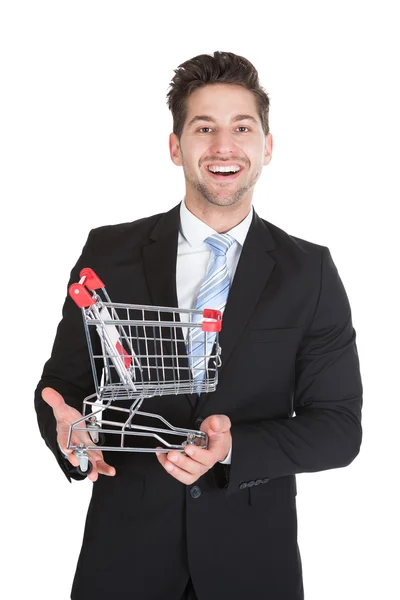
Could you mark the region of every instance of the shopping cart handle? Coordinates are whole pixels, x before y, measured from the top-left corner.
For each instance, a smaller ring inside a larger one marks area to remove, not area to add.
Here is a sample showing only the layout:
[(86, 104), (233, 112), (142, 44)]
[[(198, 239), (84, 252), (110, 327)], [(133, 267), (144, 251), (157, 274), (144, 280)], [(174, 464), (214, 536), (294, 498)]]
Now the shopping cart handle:
[(95, 290), (99, 288), (105, 288), (104, 284), (92, 269), (88, 268), (85, 268), (80, 271), (80, 279), (79, 283), (72, 284), (69, 288), (69, 294), (79, 308), (85, 308), (94, 304), (96, 302), (87, 290)]
[(105, 287), (104, 283), (101, 280), (93, 270), (89, 268), (84, 268), (80, 271), (80, 275), (81, 281), (85, 276), (85, 282), (81, 282), (90, 290), (94, 290)]
[(96, 303), (93, 297), (89, 293), (84, 287), (81, 283), (70, 284), (69, 290), (69, 294), (72, 299), (77, 305), (80, 308), (86, 308)]
[(214, 309), (203, 309), (203, 319), (214, 319), (211, 321), (203, 321), (202, 326), (202, 331), (211, 332), (220, 332), (222, 327), (222, 312), (218, 310)]

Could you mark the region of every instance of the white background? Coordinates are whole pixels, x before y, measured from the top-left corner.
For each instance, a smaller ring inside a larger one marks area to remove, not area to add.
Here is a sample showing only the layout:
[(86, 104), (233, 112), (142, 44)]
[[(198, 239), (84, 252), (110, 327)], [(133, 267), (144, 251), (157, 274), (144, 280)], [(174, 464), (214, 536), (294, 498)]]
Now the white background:
[(348, 468), (298, 476), (299, 543), (302, 557), (306, 600), (399, 599), (398, 434), (397, 413), (399, 360), (397, 206), (399, 199), (399, 147), (398, 30), (394, 2), (321, 1), (197, 3), (174, 1), (149, 3), (89, 1), (11, 1), (1, 3), (0, 23), (2, 258), (2, 362), (3, 368), (1, 538), (7, 561), (0, 582), (2, 596), (13, 599), (67, 600), (78, 558), (91, 482), (68, 483), (38, 433), (32, 395), (51, 350), (70, 272), (92, 227), (139, 218), (169, 209), (180, 201), (184, 193), (183, 171), (171, 163), (167, 144), (173, 121), (166, 105), (166, 93), (175, 67), (195, 55), (222, 49), (246, 56), (255, 66), (271, 100), (270, 123), (274, 139), (273, 159), (255, 188), (254, 205), (259, 214), (289, 233), (329, 247), (351, 302), (364, 383), (364, 438), (361, 453)]

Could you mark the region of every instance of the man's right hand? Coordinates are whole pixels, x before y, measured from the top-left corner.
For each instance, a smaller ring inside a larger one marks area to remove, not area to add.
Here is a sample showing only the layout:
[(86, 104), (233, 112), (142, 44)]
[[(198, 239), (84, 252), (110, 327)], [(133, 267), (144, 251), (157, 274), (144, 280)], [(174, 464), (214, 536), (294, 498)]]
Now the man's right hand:
[[(57, 434), (57, 441), (62, 450), (68, 457), (69, 462), (76, 467), (79, 465), (79, 461), (72, 449), (66, 449), (70, 425), (77, 420), (82, 418), (82, 414), (72, 407), (65, 403), (64, 398), (53, 388), (47, 387), (42, 390), (42, 398), (53, 410), (54, 416), (56, 420)], [(89, 450), (89, 458), (92, 464), (92, 470), (87, 477), (93, 481), (97, 480), (99, 474), (111, 476), (115, 475), (115, 468), (109, 465), (104, 461), (102, 452), (99, 450)], [(71, 438), (71, 445), (77, 446), (82, 442), (87, 446), (94, 444), (88, 432), (84, 431), (73, 431)], [(82, 428), (86, 423), (82, 422)]]

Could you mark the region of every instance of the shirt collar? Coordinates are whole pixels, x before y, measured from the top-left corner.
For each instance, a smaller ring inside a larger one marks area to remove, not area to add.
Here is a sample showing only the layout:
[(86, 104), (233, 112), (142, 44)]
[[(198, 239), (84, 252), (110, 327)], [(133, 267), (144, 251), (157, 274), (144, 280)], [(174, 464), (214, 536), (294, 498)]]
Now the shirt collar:
[[(184, 199), (183, 198), (180, 208), (180, 222), (181, 232), (191, 247), (197, 247), (204, 243), (205, 239), (217, 232), (189, 211), (187, 207)], [(253, 206), (243, 221), (242, 221), (228, 232), (242, 247), (246, 237), (252, 221), (253, 213)]]

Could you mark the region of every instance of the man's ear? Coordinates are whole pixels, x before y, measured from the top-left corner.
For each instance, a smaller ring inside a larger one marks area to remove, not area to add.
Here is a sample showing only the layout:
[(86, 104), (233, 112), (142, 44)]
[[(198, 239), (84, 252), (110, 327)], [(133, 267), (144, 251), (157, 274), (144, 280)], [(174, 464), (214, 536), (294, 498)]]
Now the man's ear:
[(265, 148), (264, 157), (264, 163), (263, 161), (264, 166), (269, 164), (270, 161), (272, 157), (273, 143), (273, 138), (271, 133), (268, 133), (266, 136)]
[(173, 163), (177, 166), (182, 166), (182, 159), (181, 155), (179, 139), (175, 133), (171, 133), (169, 137), (169, 142), (170, 156)]

